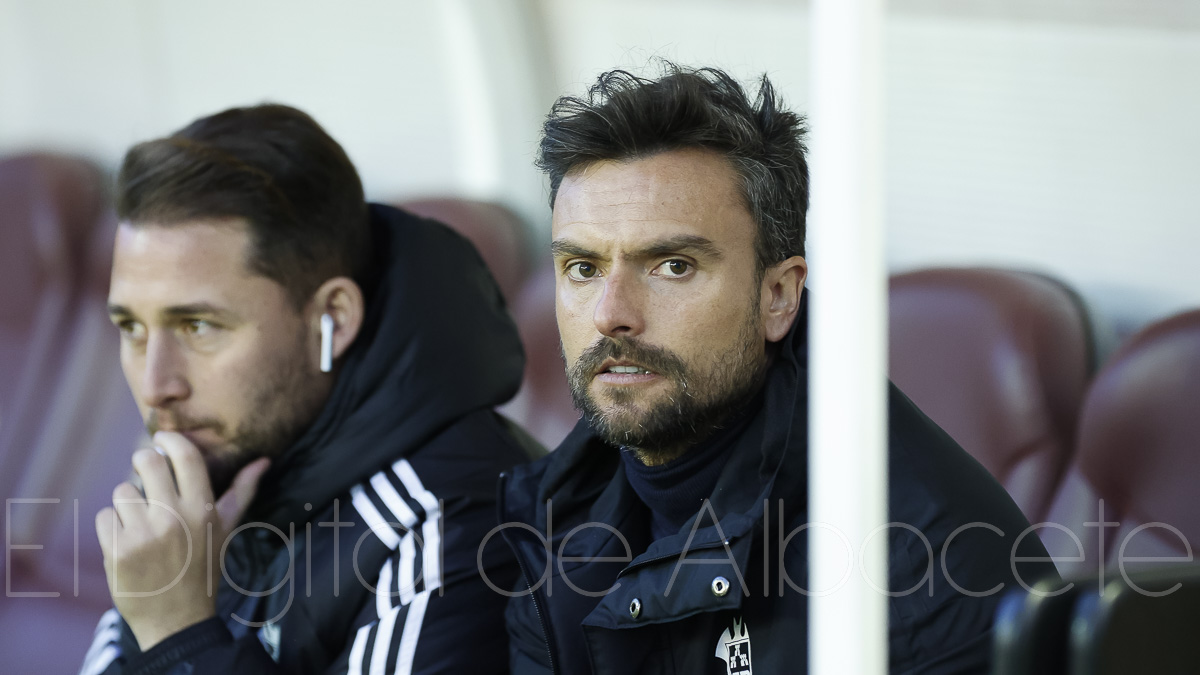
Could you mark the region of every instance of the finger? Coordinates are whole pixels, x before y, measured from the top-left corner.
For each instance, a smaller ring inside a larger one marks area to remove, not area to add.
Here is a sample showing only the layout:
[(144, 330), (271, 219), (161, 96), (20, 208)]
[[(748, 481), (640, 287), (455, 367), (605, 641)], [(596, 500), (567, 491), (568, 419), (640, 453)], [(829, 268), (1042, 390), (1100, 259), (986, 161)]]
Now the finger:
[(156, 445), (165, 450), (171, 462), (178, 488), (178, 493), (181, 498), (198, 503), (211, 503), (213, 499), (211, 484), (207, 468), (202, 455), (195, 445), (180, 433), (159, 431), (155, 434), (153, 439)]
[(177, 492), (175, 484), (167, 457), (156, 450), (143, 448), (138, 450), (133, 454), (132, 461), (134, 470), (141, 479), (143, 490), (147, 500), (155, 500), (168, 504), (176, 503)]
[(270, 460), (266, 458), (259, 458), (241, 469), (234, 479), (229, 489), (221, 496), (216, 505), (216, 509), (225, 530), (230, 532), (238, 523), (253, 499), (257, 490), (258, 482), (269, 466)]
[(120, 525), (116, 512), (112, 507), (105, 507), (98, 512), (95, 518), (95, 524), (97, 535), (104, 559), (110, 559), (112, 554), (114, 537), (117, 529)]
[(134, 485), (128, 482), (122, 482), (113, 489), (113, 508), (120, 521), (120, 528), (123, 529), (139, 527), (145, 521), (147, 506), (145, 499)]

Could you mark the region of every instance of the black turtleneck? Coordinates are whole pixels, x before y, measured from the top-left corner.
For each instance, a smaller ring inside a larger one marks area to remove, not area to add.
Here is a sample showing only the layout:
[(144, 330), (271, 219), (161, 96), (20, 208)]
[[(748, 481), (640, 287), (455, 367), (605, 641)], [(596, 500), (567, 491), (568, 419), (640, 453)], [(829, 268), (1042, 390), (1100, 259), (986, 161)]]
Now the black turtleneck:
[(622, 448), (620, 452), (628, 482), (640, 499), (651, 511), (651, 536), (653, 540), (678, 532), (686, 522), (700, 510), (704, 499), (710, 498), (723, 468), (731, 454), (738, 438), (761, 401), (756, 401), (706, 440), (685, 451), (681, 456), (661, 465), (647, 466), (629, 449)]

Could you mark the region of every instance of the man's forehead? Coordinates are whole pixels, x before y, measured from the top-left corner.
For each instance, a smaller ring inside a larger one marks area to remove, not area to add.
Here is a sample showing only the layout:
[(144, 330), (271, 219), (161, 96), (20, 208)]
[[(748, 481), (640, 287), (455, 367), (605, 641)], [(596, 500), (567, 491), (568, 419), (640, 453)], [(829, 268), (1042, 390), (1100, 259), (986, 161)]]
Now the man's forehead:
[(729, 160), (718, 152), (702, 149), (676, 149), (636, 158), (601, 160), (588, 163), (566, 174), (560, 184), (556, 200), (566, 197), (568, 201), (576, 201), (586, 197), (618, 203), (648, 200), (666, 202), (693, 199), (698, 195), (711, 193), (715, 187), (719, 192), (714, 197), (737, 199), (737, 174)]
[(567, 175), (560, 185), (552, 216), (553, 239), (619, 240), (629, 245), (664, 237), (691, 234), (719, 240), (731, 235), (741, 237), (750, 217), (737, 183), (737, 176), (726, 159), (711, 151), (695, 150), (676, 150), (641, 159), (595, 162)]
[(206, 219), (164, 224), (153, 222), (122, 222), (118, 225), (114, 253), (114, 262), (121, 257), (168, 257), (184, 259), (204, 256), (214, 260), (227, 258), (236, 262), (245, 262), (250, 241), (248, 224), (242, 219), (236, 218), (221, 219)]
[(230, 302), (256, 284), (255, 280), (268, 281), (251, 271), (247, 264), (248, 234), (245, 228), (229, 222), (198, 221), (184, 224), (163, 225), (122, 223), (117, 230), (110, 288), (110, 303), (136, 310), (178, 305), (212, 304), (219, 305)]

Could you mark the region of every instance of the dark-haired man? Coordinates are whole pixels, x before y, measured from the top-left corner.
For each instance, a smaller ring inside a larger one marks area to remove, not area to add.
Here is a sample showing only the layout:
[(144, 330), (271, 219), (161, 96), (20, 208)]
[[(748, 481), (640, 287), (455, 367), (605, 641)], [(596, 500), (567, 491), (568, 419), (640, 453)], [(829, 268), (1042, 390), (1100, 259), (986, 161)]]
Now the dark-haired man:
[[(506, 535), (525, 573), (509, 608), (513, 671), (520, 673), (793, 673), (806, 671), (807, 585), (806, 506), (807, 369), (804, 231), (809, 188), (801, 117), (783, 108), (765, 76), (753, 102), (736, 81), (717, 69), (693, 71), (669, 66), (663, 76), (649, 81), (620, 71), (603, 74), (584, 98), (560, 98), (545, 124), (538, 163), (550, 177), (557, 316), (573, 396), (584, 417), (555, 453), (506, 477), (502, 510)], [(1047, 561), (1010, 567), (1011, 558), (1047, 556), (1034, 535), (1013, 546), (1028, 524), (1001, 487), (905, 397), (889, 384), (889, 577), (890, 661), (893, 672), (987, 672), (993, 611), (1003, 588), (1055, 572)]]
[(515, 562), (496, 549), (476, 560), (480, 541), (494, 523), (495, 474), (525, 459), (527, 446), (491, 409), (515, 393), (524, 360), (514, 327), (491, 277), (469, 243), (440, 224), (365, 201), (359, 177), (342, 148), (306, 114), (286, 106), (264, 105), (204, 117), (171, 136), (136, 145), (126, 156), (117, 186), (118, 230), (109, 300), (110, 318), (120, 331), (122, 368), (157, 448), (138, 450), (131, 460), (141, 486), (123, 482), (95, 520), (116, 609), (103, 617), (83, 673), (248, 673), (503, 672), (502, 600), (484, 580), (516, 578)]

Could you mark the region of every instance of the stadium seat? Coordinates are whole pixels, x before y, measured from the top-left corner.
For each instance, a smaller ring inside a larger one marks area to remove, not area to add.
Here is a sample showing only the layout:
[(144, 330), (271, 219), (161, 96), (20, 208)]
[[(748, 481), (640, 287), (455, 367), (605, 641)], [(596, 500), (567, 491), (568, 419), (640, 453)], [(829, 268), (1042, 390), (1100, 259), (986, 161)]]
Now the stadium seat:
[(889, 294), (890, 314), (889, 371), (894, 383), (1003, 484), (1032, 523), (1044, 516), (1072, 451), (1078, 410), (1097, 357), (1090, 318), (1078, 296), (1063, 284), (1039, 274), (987, 268), (925, 269), (891, 277)]
[[(1084, 546), (1083, 560), (1059, 563), (1060, 571), (1095, 571), (1099, 564), (1142, 567), (1170, 560), (1190, 560), (1193, 556), (1192, 544), (1200, 541), (1200, 509), (1196, 505), (1196, 482), (1200, 472), (1200, 310), (1158, 321), (1137, 334), (1109, 360), (1090, 388), (1081, 413), (1077, 451), (1047, 519), (1077, 535)], [(1053, 555), (1066, 558), (1079, 556), (1066, 531), (1042, 535)]]
[[(9, 548), (3, 561), (7, 595), (0, 607), (0, 653), (5, 654), (4, 672), (73, 672), (80, 666), (98, 616), (111, 605), (93, 525), (94, 514), (111, 500), (111, 489), (130, 474), (129, 457), (143, 431), (133, 400), (124, 384), (118, 357), (116, 332), (107, 320), (106, 299), (115, 222), (103, 198), (103, 176), (88, 162), (71, 158), (36, 155), (0, 160), (0, 225), (5, 246), (0, 247), (4, 336), (2, 385), (9, 392), (0, 422), (0, 492), (6, 500), (5, 540)], [(55, 650), (45, 650), (44, 636), (55, 635)]]
[(1126, 572), (1109, 571), (1063, 580), (1042, 580), (1031, 587), (1010, 589), (998, 606), (993, 641), (992, 675), (1124, 675), (1130, 673), (1194, 673), (1200, 660), (1200, 643), (1194, 638), (1200, 630), (1200, 565), (1178, 564)]
[(33, 456), (35, 440), (53, 389), (44, 385), (59, 375), (62, 367), (61, 353), (69, 337), (67, 328), (85, 254), (86, 233), (101, 213), (101, 176), (93, 166), (77, 159), (45, 154), (28, 154), (0, 160), (0, 253), (0, 467), (0, 495), (10, 495), (25, 463)]

